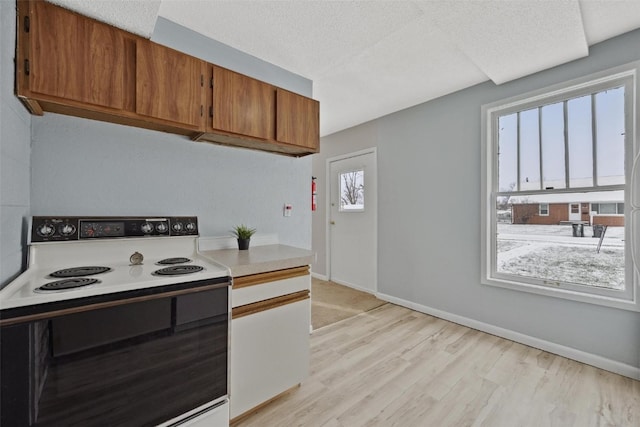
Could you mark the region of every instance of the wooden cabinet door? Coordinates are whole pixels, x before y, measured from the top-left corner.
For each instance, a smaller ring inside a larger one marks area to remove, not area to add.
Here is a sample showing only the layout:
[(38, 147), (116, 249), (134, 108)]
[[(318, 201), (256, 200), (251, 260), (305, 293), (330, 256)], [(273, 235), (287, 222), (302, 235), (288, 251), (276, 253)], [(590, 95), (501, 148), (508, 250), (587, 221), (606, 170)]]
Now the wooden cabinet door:
[(30, 7), (30, 24), (20, 22), (19, 31), (27, 31), (31, 39), (30, 51), (28, 55), (28, 87), (32, 92), (110, 108), (123, 109), (127, 100), (126, 88), (128, 68), (132, 67), (133, 40), (120, 30), (42, 1), (23, 3), (19, 7)]
[(212, 69), (212, 108), (211, 112), (212, 118), (211, 123), (212, 129), (264, 139), (274, 140), (275, 134), (275, 89), (270, 85), (252, 78), (214, 65)]
[(277, 104), (276, 141), (282, 142), (299, 146), (306, 147), (315, 152), (319, 151), (319, 105), (318, 101), (284, 90), (278, 88), (276, 106)]
[(204, 61), (180, 52), (146, 40), (138, 40), (136, 52), (136, 113), (155, 118), (190, 126), (196, 129), (204, 129), (204, 78), (206, 65)]

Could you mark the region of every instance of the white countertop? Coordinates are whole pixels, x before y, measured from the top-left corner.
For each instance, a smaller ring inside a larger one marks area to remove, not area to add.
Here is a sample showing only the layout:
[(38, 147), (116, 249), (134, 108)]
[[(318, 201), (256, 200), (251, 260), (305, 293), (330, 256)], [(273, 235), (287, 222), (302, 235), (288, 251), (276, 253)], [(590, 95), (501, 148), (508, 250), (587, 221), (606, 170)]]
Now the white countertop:
[(297, 267), (310, 264), (314, 261), (315, 253), (311, 251), (295, 247), (284, 245), (277, 244), (273, 245), (254, 246), (246, 250), (228, 249), (201, 251), (200, 254), (213, 260), (218, 263), (223, 265), (230, 269), (232, 277), (238, 277)]

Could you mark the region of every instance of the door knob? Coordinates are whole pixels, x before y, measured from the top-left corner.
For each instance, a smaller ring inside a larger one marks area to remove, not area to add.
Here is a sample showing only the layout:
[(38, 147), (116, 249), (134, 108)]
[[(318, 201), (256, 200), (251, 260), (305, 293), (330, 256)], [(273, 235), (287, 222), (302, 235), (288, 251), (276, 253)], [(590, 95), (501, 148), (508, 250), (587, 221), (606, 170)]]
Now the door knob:
[(335, 221), (330, 221), (331, 226), (332, 225), (335, 225)]

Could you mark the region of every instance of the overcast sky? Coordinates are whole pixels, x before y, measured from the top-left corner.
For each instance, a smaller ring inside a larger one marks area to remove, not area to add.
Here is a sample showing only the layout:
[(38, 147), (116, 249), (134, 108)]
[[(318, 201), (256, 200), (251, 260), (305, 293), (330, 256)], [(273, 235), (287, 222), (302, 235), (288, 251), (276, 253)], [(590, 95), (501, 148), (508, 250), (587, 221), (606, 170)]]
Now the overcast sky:
[[(595, 97), (596, 112), (597, 172), (599, 185), (624, 183), (624, 87), (598, 93)], [(568, 100), (569, 174), (571, 188), (592, 185), (593, 155), (591, 109), (591, 95)], [(565, 188), (564, 114), (562, 102), (542, 107), (542, 147), (543, 187)], [(520, 112), (520, 187), (522, 189), (540, 189), (540, 157), (539, 114), (537, 109)], [(517, 178), (517, 113), (499, 117), (499, 191), (508, 191)]]

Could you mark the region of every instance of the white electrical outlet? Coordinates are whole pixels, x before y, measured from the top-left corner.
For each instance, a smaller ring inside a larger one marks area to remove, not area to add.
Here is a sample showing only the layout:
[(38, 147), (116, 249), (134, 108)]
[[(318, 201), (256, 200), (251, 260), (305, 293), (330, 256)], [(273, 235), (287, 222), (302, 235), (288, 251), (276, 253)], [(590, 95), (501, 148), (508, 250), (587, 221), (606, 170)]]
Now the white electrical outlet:
[(293, 208), (291, 204), (285, 204), (283, 210), (283, 216), (286, 217), (291, 217)]

